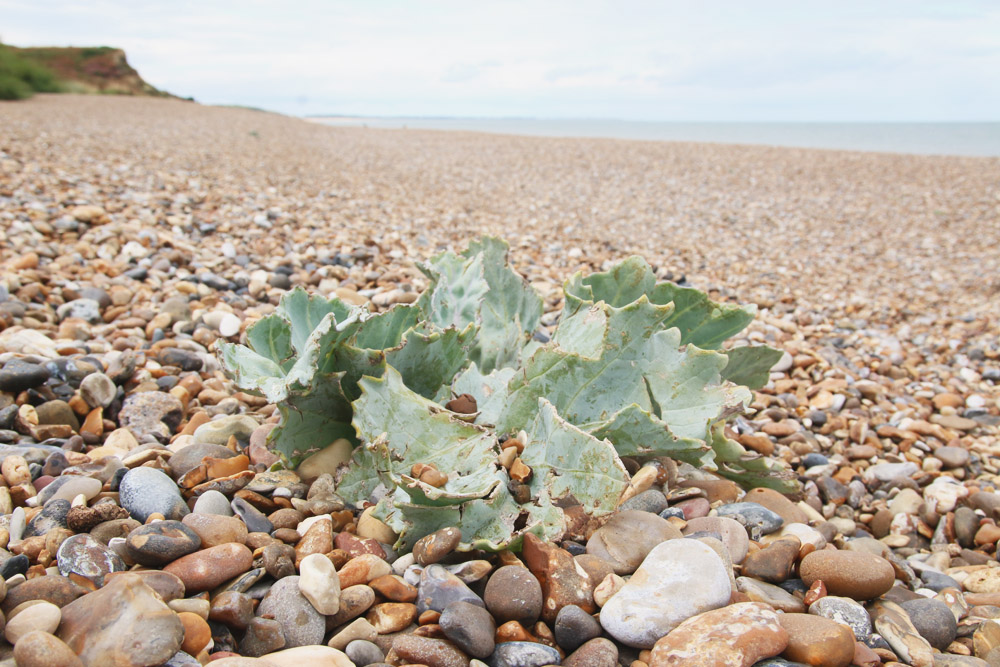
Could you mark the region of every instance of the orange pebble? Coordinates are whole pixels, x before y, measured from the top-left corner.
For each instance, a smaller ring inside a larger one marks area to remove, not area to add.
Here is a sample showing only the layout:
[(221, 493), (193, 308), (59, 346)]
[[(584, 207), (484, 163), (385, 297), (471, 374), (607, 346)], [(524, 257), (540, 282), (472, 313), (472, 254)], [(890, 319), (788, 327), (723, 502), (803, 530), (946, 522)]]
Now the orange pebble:
[(189, 612), (181, 612), (177, 614), (184, 627), (184, 639), (181, 646), (182, 650), (191, 655), (196, 655), (206, 647), (211, 639), (211, 630), (208, 624), (202, 617), (197, 614)]

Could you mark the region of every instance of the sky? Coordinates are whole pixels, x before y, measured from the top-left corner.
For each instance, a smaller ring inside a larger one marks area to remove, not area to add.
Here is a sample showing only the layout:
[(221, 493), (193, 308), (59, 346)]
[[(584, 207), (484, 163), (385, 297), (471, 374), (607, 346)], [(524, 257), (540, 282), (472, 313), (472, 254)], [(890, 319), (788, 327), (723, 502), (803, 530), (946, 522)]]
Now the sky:
[(1000, 4), (994, 0), (905, 1), (715, 0), (708, 1), (596, 0), (415, 1), (371, 0), (234, 1), (194, 0), (0, 0), (0, 41), (20, 46), (117, 46), (125, 49), (130, 63), (154, 86), (203, 103), (248, 105), (295, 115), (593, 118), (653, 121), (783, 121), (848, 122), (883, 121), (1000, 121)]

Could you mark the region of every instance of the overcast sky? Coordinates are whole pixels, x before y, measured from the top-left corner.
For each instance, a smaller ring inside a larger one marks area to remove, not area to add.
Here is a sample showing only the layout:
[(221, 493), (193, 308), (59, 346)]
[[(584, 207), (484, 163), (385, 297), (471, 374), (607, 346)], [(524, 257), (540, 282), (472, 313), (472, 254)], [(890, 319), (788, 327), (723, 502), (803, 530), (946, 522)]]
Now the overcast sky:
[(0, 40), (17, 45), (110, 45), (124, 48), (132, 65), (154, 86), (204, 103), (249, 105), (294, 114), (575, 118), (706, 121), (1000, 121), (1000, 1), (841, 0), (826, 2), (798, 0), (620, 1), (584, 0), (299, 1), (127, 0), (0, 0)]

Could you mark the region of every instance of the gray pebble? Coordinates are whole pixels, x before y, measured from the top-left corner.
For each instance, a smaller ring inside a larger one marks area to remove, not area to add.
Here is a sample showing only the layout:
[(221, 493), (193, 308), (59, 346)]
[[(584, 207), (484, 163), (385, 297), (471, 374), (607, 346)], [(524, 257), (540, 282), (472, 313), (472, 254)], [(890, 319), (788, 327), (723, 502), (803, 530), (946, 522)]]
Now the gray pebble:
[(956, 639), (958, 627), (954, 615), (945, 603), (936, 599), (926, 598), (902, 602), (900, 605), (906, 612), (917, 631), (936, 649), (943, 651)]
[(119, 486), (119, 501), (121, 506), (126, 509), (133, 518), (143, 524), (151, 514), (159, 513), (168, 519), (180, 519), (190, 512), (175, 483), (164, 473), (157, 469), (146, 467), (137, 467), (126, 472)]
[(486, 661), (492, 667), (542, 667), (546, 665), (560, 665), (561, 657), (557, 650), (546, 645), (530, 642), (515, 641), (498, 644), (494, 652)]
[(380, 663), (384, 661), (385, 657), (381, 649), (375, 644), (369, 641), (358, 639), (350, 642), (346, 647), (344, 651), (350, 660), (358, 667), (365, 667), (374, 663)]

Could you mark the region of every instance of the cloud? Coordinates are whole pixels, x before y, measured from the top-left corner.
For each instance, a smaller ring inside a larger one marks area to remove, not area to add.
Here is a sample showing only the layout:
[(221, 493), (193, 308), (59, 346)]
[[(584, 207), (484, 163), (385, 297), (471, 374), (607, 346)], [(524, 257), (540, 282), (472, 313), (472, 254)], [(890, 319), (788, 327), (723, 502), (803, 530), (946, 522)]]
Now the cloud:
[(813, 120), (1000, 119), (1000, 83), (990, 73), (1000, 71), (1000, 7), (985, 1), (886, 0), (878, 3), (850, 0), (825, 4), (780, 0), (667, 3), (651, 0), (553, 0), (543, 3), (521, 0), (493, 3), (440, 0), (425, 3), (304, 0), (280, 8), (264, 0), (177, 0), (171, 3), (136, 3), (123, 0), (0, 0), (4, 39), (14, 44), (105, 44), (124, 47), (133, 65), (155, 86), (212, 103), (237, 102), (294, 113), (613, 117), (654, 120)]

